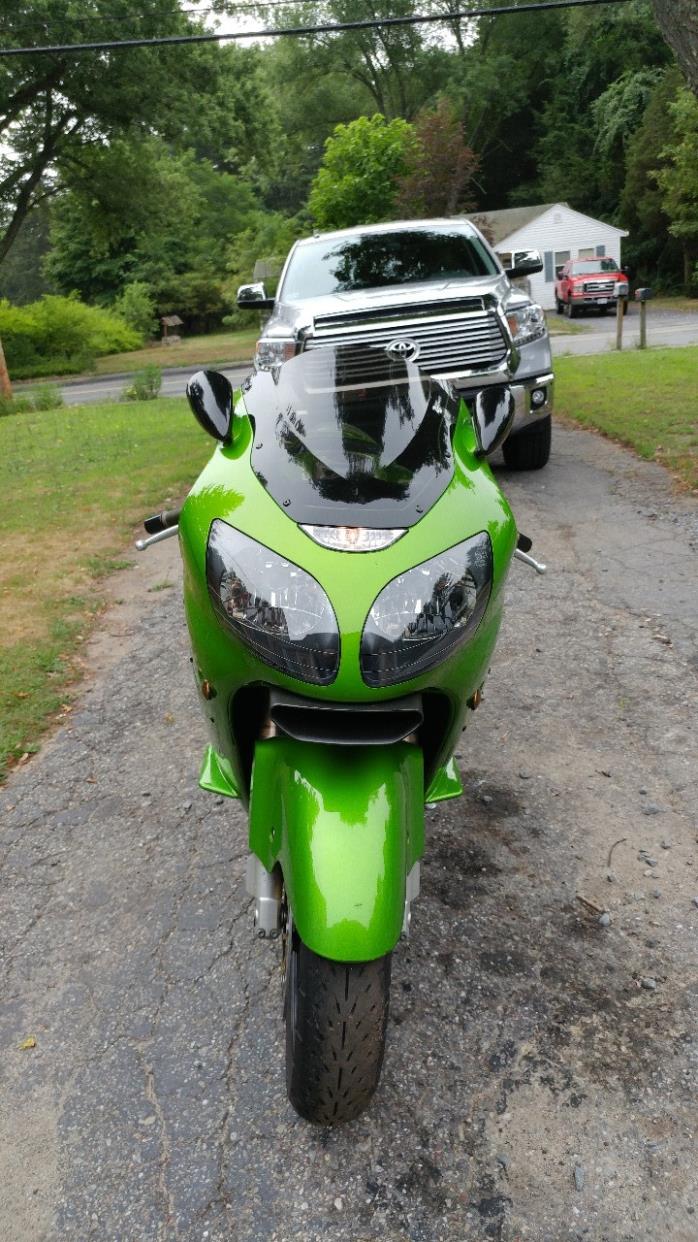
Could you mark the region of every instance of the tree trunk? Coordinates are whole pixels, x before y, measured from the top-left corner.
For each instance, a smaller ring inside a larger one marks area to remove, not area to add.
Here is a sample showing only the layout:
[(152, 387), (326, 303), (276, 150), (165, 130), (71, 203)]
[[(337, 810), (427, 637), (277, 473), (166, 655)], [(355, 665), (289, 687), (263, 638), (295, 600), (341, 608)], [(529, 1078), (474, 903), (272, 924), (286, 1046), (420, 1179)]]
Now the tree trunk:
[(698, 6), (694, 0), (653, 0), (653, 5), (658, 24), (667, 42), (672, 49), (693, 91), (698, 95)]

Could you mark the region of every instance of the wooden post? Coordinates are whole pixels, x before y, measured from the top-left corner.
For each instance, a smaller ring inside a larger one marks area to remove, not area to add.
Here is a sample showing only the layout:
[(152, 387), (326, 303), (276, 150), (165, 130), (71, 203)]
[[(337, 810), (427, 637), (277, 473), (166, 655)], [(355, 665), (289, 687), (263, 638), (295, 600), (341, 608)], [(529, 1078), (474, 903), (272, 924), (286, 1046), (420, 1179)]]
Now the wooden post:
[(640, 303), (640, 338), (639, 345), (640, 349), (645, 349), (647, 346), (647, 336), (646, 332), (647, 322), (647, 301), (643, 299)]
[(619, 297), (617, 300), (617, 314), (616, 337), (616, 349), (620, 351), (623, 347), (623, 317), (624, 304), (623, 299)]
[(11, 400), (13, 395), (11, 382), (7, 368), (4, 352), (0, 338), (0, 395), (4, 399)]

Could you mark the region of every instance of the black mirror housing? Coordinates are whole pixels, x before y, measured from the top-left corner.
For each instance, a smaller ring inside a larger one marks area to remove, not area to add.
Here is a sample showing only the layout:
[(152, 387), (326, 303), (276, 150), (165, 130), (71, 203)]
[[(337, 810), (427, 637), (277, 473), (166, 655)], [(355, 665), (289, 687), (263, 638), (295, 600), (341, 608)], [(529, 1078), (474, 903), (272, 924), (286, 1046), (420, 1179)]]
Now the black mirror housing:
[(236, 302), (239, 309), (264, 311), (273, 309), (275, 305), (275, 299), (268, 296), (263, 281), (251, 284), (240, 286), (237, 291)]
[(515, 411), (515, 400), (511, 389), (505, 385), (495, 385), (476, 392), (471, 414), (477, 442), (476, 457), (486, 457), (495, 452), (509, 435), (514, 421)]
[(186, 394), (193, 414), (204, 430), (214, 438), (224, 443), (230, 443), (232, 438), (233, 394), (232, 386), (227, 378), (215, 370), (203, 370), (194, 374), (187, 383)]
[(511, 279), (524, 277), (536, 274), (542, 272), (544, 269), (543, 261), (539, 252), (534, 250), (515, 252), (513, 256), (514, 261), (512, 266), (505, 269), (506, 275)]

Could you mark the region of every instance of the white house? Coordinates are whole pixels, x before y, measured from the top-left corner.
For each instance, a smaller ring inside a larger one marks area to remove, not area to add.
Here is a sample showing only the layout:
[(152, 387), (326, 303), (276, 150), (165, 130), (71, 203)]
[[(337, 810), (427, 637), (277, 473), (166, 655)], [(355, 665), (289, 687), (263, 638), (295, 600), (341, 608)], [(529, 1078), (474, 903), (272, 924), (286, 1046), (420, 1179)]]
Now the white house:
[(532, 298), (546, 309), (553, 309), (555, 305), (554, 288), (555, 268), (570, 258), (592, 258), (598, 256), (611, 256), (621, 266), (621, 240), (628, 232), (574, 210), (565, 202), (490, 211), (469, 217), (486, 236), (505, 266), (509, 266), (514, 252), (533, 249), (540, 250), (544, 260), (544, 272), (528, 278), (527, 287)]

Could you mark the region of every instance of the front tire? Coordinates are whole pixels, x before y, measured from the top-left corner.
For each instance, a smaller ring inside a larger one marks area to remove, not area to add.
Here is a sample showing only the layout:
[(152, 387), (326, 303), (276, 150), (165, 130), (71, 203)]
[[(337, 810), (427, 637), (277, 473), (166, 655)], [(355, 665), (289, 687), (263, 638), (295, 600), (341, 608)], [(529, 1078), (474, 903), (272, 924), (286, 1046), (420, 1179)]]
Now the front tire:
[(540, 469), (546, 465), (550, 457), (552, 425), (550, 414), (524, 430), (507, 438), (501, 446), (505, 463), (508, 468), (518, 470), (533, 470)]
[(313, 953), (294, 932), (289, 954), (285, 1011), (286, 1023), (286, 1067), (288, 1096), (293, 1106), (302, 1117), (313, 1123), (330, 1125), (357, 1118), (368, 1105), (378, 1085), (383, 1060), (389, 1001), (391, 954), (363, 963), (333, 961)]

